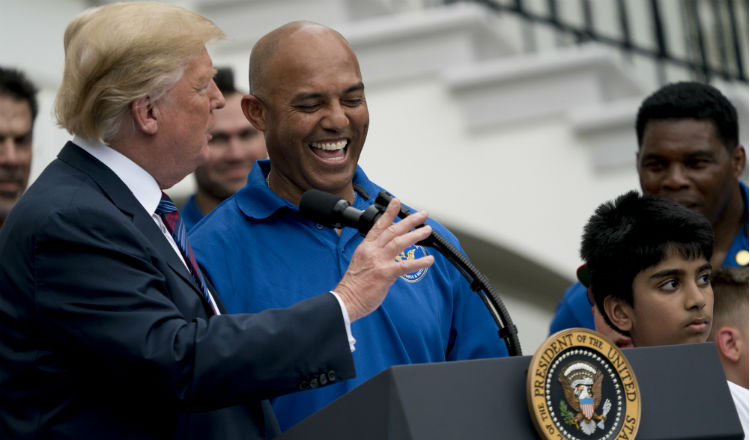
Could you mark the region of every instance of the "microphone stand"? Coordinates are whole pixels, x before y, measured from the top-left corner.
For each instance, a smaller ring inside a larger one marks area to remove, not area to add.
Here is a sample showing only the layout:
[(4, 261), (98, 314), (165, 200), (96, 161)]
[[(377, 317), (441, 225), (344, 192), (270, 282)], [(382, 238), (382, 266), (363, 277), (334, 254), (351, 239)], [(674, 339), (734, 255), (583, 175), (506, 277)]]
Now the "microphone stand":
[[(444, 237), (433, 231), (428, 238), (417, 243), (424, 246), (428, 246), (436, 249), (454, 265), (470, 284), (470, 288), (479, 295), (492, 316), (498, 328), (498, 336), (505, 341), (511, 356), (521, 356), (522, 352), (517, 333), (517, 329), (499, 295), (493, 290), (485, 276), (476, 269), (466, 256), (447, 241)], [(384, 191), (378, 194), (375, 204), (382, 213), (393, 197)], [(403, 219), (412, 213), (403, 206), (398, 216)]]

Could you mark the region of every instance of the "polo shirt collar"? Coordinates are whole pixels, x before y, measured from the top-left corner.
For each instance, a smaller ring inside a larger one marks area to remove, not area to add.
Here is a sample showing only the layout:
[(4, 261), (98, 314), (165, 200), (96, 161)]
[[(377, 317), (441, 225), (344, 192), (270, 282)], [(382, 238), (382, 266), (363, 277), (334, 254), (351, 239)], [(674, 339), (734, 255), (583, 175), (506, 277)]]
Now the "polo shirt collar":
[[(250, 171), (246, 186), (237, 192), (235, 197), (239, 208), (246, 217), (257, 219), (266, 219), (282, 208), (287, 208), (298, 213), (297, 206), (275, 194), (267, 185), (266, 179), (271, 169), (270, 160), (258, 160)], [(357, 166), (354, 176), (353, 182), (363, 188), (373, 201), (379, 189), (368, 179), (361, 167)], [(365, 200), (361, 193), (357, 193), (354, 205), (368, 205), (370, 200)]]

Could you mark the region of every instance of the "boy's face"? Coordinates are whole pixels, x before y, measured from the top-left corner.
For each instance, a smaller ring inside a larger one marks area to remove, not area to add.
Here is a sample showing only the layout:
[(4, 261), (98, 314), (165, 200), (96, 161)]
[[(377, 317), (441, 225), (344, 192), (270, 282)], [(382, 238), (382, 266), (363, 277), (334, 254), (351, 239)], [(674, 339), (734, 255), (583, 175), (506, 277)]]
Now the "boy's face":
[(606, 309), (615, 324), (630, 332), (635, 347), (705, 342), (711, 329), (713, 306), (713, 292), (710, 284), (711, 266), (704, 257), (691, 260), (686, 259), (674, 250), (670, 250), (661, 262), (638, 273), (633, 282), (633, 307), (620, 300), (614, 300), (613, 306)]

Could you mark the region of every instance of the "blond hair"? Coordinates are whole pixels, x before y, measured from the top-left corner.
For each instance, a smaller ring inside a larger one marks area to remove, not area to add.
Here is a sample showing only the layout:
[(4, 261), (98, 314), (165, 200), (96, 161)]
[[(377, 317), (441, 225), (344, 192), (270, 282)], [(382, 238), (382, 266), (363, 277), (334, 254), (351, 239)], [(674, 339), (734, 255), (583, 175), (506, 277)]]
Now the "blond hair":
[(63, 79), (55, 100), (55, 113), (59, 125), (73, 134), (106, 142), (118, 133), (133, 101), (148, 96), (155, 101), (171, 88), (182, 75), (184, 67), (192, 57), (200, 54), (209, 41), (225, 38), (223, 33), (212, 21), (178, 6), (148, 2), (128, 2), (87, 9), (68, 25), (64, 36), (65, 64)]
[(712, 340), (719, 329), (724, 326), (737, 327), (747, 332), (748, 318), (748, 266), (743, 267), (721, 267), (712, 273), (712, 287), (714, 294), (713, 322), (711, 336)]

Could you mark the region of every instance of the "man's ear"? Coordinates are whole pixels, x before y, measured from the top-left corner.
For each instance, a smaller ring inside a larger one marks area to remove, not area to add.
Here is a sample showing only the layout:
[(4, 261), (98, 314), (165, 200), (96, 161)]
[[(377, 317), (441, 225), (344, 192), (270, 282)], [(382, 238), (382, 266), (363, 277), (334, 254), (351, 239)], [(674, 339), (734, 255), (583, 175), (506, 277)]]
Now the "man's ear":
[(624, 301), (608, 295), (604, 300), (604, 308), (608, 318), (620, 331), (630, 332), (633, 327), (633, 311), (631, 306)]
[(149, 96), (137, 99), (133, 102), (130, 108), (135, 127), (136, 128), (147, 134), (154, 135), (158, 130), (159, 110)]
[(257, 129), (264, 132), (266, 131), (266, 112), (263, 103), (253, 95), (244, 95), (241, 101), (242, 110), (247, 120)]
[(715, 343), (722, 357), (734, 363), (739, 362), (742, 357), (742, 348), (743, 344), (742, 335), (738, 329), (730, 326), (721, 327), (716, 333)]
[(734, 173), (736, 178), (740, 177), (744, 171), (746, 164), (746, 153), (744, 147), (740, 144), (738, 144), (731, 153), (731, 157)]

